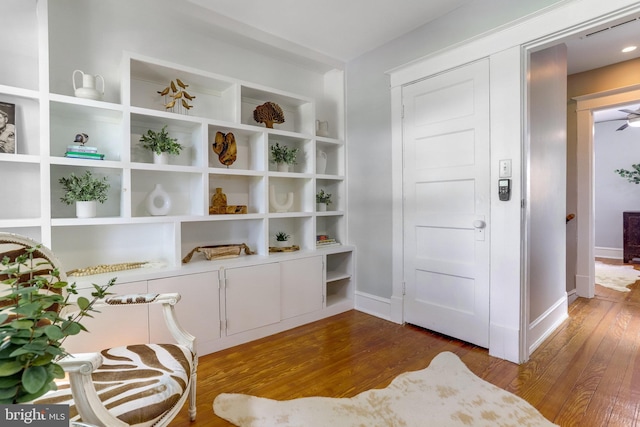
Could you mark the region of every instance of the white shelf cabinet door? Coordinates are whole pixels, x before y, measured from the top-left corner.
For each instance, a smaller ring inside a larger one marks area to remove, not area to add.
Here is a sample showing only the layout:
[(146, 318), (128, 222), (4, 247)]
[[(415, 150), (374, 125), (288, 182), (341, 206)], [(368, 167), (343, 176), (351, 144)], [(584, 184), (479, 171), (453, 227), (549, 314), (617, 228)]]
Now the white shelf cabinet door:
[(323, 268), (322, 255), (306, 258), (280, 262), (281, 270), (281, 283), (282, 319), (286, 319), (313, 312), (322, 309), (323, 303)]
[[(206, 354), (212, 342), (220, 338), (220, 311), (218, 277), (217, 271), (207, 272), (159, 279), (149, 280), (148, 285), (149, 293), (179, 293), (182, 299), (175, 305), (175, 310), (179, 324), (188, 332), (196, 337), (197, 350), (199, 354)], [(171, 343), (175, 341), (166, 326), (161, 305), (151, 305), (149, 311), (150, 339), (152, 343)]]
[(278, 263), (269, 263), (255, 266), (234, 268), (224, 270), (226, 321), (226, 332), (228, 336), (276, 323), (280, 321), (280, 267)]
[[(84, 317), (80, 322), (88, 331), (67, 338), (63, 346), (68, 353), (75, 353), (94, 352), (109, 348), (134, 344), (144, 344), (149, 342), (148, 313), (148, 305), (128, 305), (124, 306), (107, 306), (98, 308), (99, 313), (92, 313), (93, 318)], [(143, 293), (147, 293), (147, 280), (116, 285), (110, 288), (108, 292), (121, 295)], [(86, 287), (78, 290), (78, 296), (83, 296), (92, 300), (91, 292), (95, 291), (93, 287)]]

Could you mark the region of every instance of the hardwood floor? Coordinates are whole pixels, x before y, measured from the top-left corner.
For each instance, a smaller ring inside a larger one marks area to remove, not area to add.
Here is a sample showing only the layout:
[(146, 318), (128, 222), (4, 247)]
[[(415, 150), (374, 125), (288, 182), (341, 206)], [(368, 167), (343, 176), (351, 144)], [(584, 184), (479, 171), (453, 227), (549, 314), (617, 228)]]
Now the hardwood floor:
[(277, 399), (288, 399), (307, 396), (349, 397), (368, 389), (384, 387), (401, 372), (425, 368), (437, 353), (448, 351), (456, 353), (473, 372), (488, 381), (525, 399), (539, 409), (546, 418), (562, 426), (640, 426), (640, 282), (635, 282), (630, 293), (622, 293), (597, 286), (596, 297), (592, 299), (578, 298), (569, 308), (570, 318), (537, 349), (526, 364), (519, 365), (489, 356), (486, 350), (409, 325), (397, 325), (357, 311), (351, 311), (270, 337), (200, 357), (198, 384), (198, 416), (196, 422), (190, 423), (185, 407), (171, 425), (199, 427), (232, 425), (213, 414), (212, 401), (221, 392), (244, 393)]

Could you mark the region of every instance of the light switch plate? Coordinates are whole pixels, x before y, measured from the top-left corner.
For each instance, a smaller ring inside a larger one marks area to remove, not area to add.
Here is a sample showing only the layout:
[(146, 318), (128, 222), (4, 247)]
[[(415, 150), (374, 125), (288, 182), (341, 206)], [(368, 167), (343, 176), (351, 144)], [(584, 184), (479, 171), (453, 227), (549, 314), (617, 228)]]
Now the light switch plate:
[(499, 177), (502, 178), (510, 178), (512, 174), (511, 169), (511, 159), (505, 159), (499, 161)]

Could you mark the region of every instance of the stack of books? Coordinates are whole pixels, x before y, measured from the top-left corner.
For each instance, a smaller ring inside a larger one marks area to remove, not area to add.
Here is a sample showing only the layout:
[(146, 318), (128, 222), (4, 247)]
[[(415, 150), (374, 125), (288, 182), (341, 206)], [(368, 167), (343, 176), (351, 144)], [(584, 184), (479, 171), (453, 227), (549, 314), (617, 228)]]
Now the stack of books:
[(325, 247), (329, 246), (340, 245), (340, 243), (334, 238), (329, 237), (331, 236), (325, 235), (317, 235), (316, 238), (316, 245), (318, 248), (321, 247)]
[(80, 144), (73, 144), (68, 146), (65, 156), (69, 158), (90, 159), (99, 160), (103, 160), (106, 155), (99, 153), (97, 147), (88, 146)]

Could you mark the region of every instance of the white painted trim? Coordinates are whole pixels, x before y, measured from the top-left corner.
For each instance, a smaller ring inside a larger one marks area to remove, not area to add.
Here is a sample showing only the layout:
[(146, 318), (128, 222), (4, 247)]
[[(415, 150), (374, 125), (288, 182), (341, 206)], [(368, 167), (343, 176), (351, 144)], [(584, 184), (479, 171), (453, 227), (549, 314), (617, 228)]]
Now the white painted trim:
[(623, 260), (623, 248), (611, 248), (599, 247), (595, 247), (595, 257), (603, 258), (616, 259)]
[(391, 300), (367, 293), (358, 291), (355, 291), (355, 301), (354, 308), (359, 311), (390, 321), (392, 320), (391, 311)]
[(577, 133), (577, 203), (576, 216), (578, 220), (577, 227), (576, 282), (576, 289), (578, 296), (590, 298), (595, 297), (595, 266), (593, 262), (595, 255), (594, 192), (594, 172), (595, 168), (594, 159), (593, 111), (614, 107), (635, 102), (640, 98), (640, 85), (633, 85), (626, 88), (620, 88), (576, 97)]
[(403, 110), (402, 87), (391, 88), (392, 138), (391, 142), (392, 192), (394, 199), (392, 206), (392, 293), (393, 309), (390, 313), (392, 322), (403, 323), (404, 319), (403, 303), (404, 297), (404, 234), (403, 227), (404, 223), (403, 202), (404, 198), (403, 183)]
[(568, 318), (568, 302), (567, 293), (563, 297), (558, 300), (546, 311), (539, 317), (532, 322), (529, 327), (528, 336), (529, 342), (530, 342), (528, 351), (530, 356), (535, 349), (539, 347), (542, 342), (553, 333), (560, 324)]
[(521, 359), (518, 348), (513, 346), (513, 343), (518, 341), (520, 337), (520, 330), (516, 328), (512, 328), (508, 326), (489, 323), (491, 344), (489, 350), (489, 355), (517, 363), (521, 363), (526, 361)]

